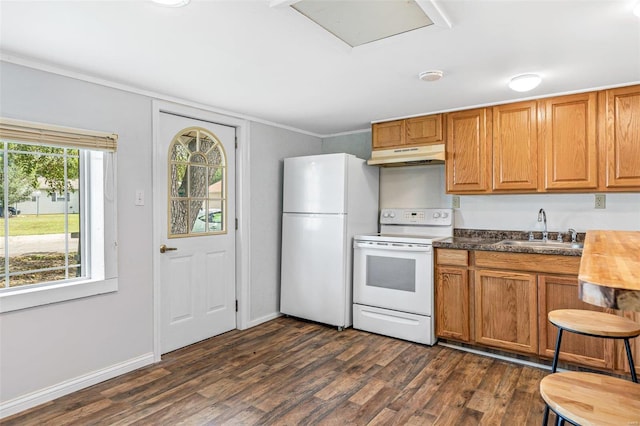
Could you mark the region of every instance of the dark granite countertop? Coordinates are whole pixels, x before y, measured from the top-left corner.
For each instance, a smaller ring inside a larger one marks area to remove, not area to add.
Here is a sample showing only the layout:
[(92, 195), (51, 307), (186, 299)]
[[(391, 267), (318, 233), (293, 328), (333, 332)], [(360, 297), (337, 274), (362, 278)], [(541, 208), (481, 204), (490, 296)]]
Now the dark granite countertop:
[[(571, 248), (569, 244), (565, 247), (560, 247), (552, 244), (557, 241), (557, 232), (549, 232), (549, 240), (551, 244), (547, 246), (540, 241), (534, 246), (505, 245), (498, 243), (504, 240), (527, 241), (529, 236), (529, 232), (519, 231), (481, 230), (459, 229), (454, 229), (454, 237), (432, 242), (434, 248), (443, 248), (469, 250), (476, 250), (521, 253), (544, 254), (575, 256), (582, 256), (582, 248)], [(534, 240), (541, 240), (542, 237), (541, 232), (534, 232)], [(578, 233), (577, 241), (580, 242), (584, 241), (585, 233)], [(563, 241), (568, 242), (571, 238), (567, 235), (563, 235)]]

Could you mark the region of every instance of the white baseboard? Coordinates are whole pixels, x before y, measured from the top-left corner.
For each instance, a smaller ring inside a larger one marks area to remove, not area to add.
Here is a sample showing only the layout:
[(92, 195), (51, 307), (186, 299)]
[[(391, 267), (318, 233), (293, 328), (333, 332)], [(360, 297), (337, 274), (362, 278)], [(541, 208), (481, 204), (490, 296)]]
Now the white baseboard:
[(71, 393), (110, 379), (153, 363), (154, 359), (153, 353), (149, 353), (108, 367), (94, 372), (65, 381), (56, 385), (48, 387), (8, 401), (0, 403), (0, 419), (20, 412)]
[(279, 317), (283, 315), (282, 313), (278, 312), (274, 312), (274, 313), (266, 315), (262, 317), (248, 321), (246, 329), (251, 328), (261, 324)]

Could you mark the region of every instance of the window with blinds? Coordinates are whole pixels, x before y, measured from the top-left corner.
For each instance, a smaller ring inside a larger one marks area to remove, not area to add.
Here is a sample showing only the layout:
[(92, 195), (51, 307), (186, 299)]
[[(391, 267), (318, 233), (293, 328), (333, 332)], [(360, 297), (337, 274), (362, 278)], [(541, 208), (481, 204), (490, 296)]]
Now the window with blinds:
[(115, 216), (114, 162), (118, 135), (108, 133), (62, 127), (0, 118), (0, 239), (4, 240), (0, 247), (0, 312), (18, 309), (111, 291), (117, 287), (115, 221), (105, 228), (105, 217)]

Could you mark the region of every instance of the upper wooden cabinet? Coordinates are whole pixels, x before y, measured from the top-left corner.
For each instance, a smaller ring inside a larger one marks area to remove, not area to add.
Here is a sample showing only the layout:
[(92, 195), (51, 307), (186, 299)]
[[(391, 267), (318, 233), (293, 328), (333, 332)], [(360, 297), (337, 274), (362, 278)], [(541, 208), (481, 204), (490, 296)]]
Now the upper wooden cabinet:
[(405, 120), (390, 121), (392, 122), (376, 123), (372, 125), (372, 145), (373, 149), (388, 149), (403, 145), (405, 140)]
[(492, 114), (490, 109), (484, 108), (449, 113), (447, 117), (446, 161), (447, 192), (462, 193), (483, 193), (489, 190), (490, 175), (492, 131), (491, 120)]
[(600, 125), (604, 128), (601, 132), (603, 151), (605, 176), (603, 177), (605, 189), (624, 189), (640, 187), (640, 85), (607, 90), (601, 94), (601, 118)]
[(375, 150), (398, 148), (408, 146), (428, 145), (432, 144), (443, 143), (443, 118), (442, 114), (432, 115), (380, 123), (374, 123), (372, 127), (372, 148)]
[(372, 124), (372, 150), (381, 150), (435, 144), (446, 142), (446, 192), (456, 194), (567, 192), (640, 191), (640, 85), (542, 99)]
[(598, 164), (596, 115), (597, 111), (597, 92), (591, 92), (573, 95), (549, 98), (540, 101), (541, 114), (539, 124), (543, 148), (543, 181), (542, 188), (549, 190), (598, 189)]
[(406, 119), (406, 145), (426, 145), (440, 143), (444, 143), (443, 132), (443, 118), (442, 114), (433, 115)]
[(493, 166), (493, 190), (521, 190), (536, 191), (538, 183), (538, 154), (537, 101), (530, 101), (497, 106), (493, 108), (493, 146), (492, 150)]

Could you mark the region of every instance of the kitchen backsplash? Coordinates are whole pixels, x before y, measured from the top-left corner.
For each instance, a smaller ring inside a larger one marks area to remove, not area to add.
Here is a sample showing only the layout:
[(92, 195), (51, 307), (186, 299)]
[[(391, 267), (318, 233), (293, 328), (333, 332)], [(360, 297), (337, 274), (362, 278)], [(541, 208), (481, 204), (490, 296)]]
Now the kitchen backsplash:
[[(460, 208), (454, 210), (456, 228), (473, 229), (493, 229), (535, 231), (541, 231), (543, 225), (537, 221), (539, 208), (544, 208), (547, 216), (548, 230), (564, 232), (570, 227), (582, 232), (591, 229), (626, 230), (640, 230), (640, 193), (606, 193), (606, 209), (594, 209), (594, 193), (585, 194), (538, 194), (516, 195), (476, 195), (460, 196)], [(394, 168), (381, 169), (380, 203), (381, 208), (392, 207), (452, 207), (452, 196), (445, 193), (445, 182), (444, 165)]]

